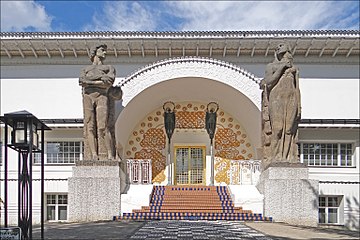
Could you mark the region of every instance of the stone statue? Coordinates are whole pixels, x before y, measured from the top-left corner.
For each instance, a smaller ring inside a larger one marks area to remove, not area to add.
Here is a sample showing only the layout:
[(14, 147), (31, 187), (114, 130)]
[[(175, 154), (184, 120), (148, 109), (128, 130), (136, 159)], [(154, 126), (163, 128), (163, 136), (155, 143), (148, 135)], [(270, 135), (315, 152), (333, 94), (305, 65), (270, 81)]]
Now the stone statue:
[(79, 83), (82, 88), (84, 115), (84, 120), (85, 160), (113, 160), (115, 157), (114, 130), (114, 101), (122, 98), (122, 91), (120, 87), (116, 87), (112, 86), (115, 80), (116, 71), (114, 67), (110, 65), (104, 65), (103, 62), (105, 60), (107, 47), (106, 45), (101, 44), (91, 49), (91, 57), (92, 65), (85, 67), (81, 72), (79, 80)]
[(271, 163), (299, 163), (298, 148), (297, 144), (298, 136), (298, 126), (301, 116), (301, 108), (299, 84), (299, 71), (293, 64), (293, 58), (290, 52), (290, 46), (286, 43), (280, 43), (275, 50), (275, 60), (267, 65), (265, 73), (265, 77), (262, 81), (260, 86), (262, 90), (262, 124), (264, 164), (263, 169)]

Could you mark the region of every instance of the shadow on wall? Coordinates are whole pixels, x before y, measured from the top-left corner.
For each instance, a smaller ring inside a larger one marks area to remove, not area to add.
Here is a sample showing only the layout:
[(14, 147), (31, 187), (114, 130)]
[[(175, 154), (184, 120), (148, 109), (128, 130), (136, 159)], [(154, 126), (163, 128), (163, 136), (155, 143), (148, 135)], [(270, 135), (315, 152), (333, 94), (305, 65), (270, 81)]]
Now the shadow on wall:
[(129, 175), (127, 173), (127, 169), (126, 171), (127, 166), (126, 164), (126, 160), (122, 160), (120, 164), (120, 174), (121, 188), (120, 190), (121, 194), (126, 194), (128, 191), (130, 187), (130, 182)]
[[(319, 194), (319, 189), (314, 187), (311, 182), (307, 179), (302, 180), (308, 185), (308, 187), (316, 197), (312, 202), (313, 208), (314, 210), (315, 208), (318, 212), (319, 202), (318, 204)], [(318, 182), (317, 183), (318, 185)]]
[(351, 200), (351, 198), (346, 198), (346, 203), (348, 207), (347, 215), (347, 219), (345, 223), (345, 227), (352, 230), (359, 230), (360, 228), (359, 219), (360, 211), (359, 213), (360, 206), (359, 201), (354, 195)]

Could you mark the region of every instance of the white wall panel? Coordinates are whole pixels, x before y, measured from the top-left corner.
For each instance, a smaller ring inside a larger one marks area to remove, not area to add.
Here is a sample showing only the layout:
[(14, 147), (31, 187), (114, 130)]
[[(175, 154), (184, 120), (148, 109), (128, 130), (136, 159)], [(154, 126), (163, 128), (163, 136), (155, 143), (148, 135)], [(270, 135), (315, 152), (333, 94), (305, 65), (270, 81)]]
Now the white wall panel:
[(302, 109), (302, 118), (319, 119), (349, 119), (360, 118), (359, 107), (359, 88), (360, 90), (359, 79), (301, 79), (300, 82)]
[(55, 119), (78, 118), (83, 118), (82, 107), (81, 87), (79, 86), (77, 77), (72, 79), (1, 79), (1, 114), (17, 111), (26, 110), (33, 114), (40, 119)]

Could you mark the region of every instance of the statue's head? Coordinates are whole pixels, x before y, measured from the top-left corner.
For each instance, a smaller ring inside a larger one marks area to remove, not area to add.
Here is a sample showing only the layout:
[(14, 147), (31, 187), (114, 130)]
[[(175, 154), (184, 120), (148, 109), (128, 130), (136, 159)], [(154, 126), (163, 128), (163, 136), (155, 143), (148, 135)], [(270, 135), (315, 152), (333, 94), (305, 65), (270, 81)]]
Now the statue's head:
[(91, 54), (90, 58), (92, 62), (94, 61), (94, 57), (97, 56), (102, 60), (104, 60), (106, 56), (107, 45), (105, 44), (100, 44), (98, 45), (97, 45), (91, 48), (90, 53)]
[(283, 55), (288, 52), (292, 52), (291, 51), (290, 45), (286, 42), (283, 42), (279, 43), (275, 49), (275, 58), (279, 60), (280, 60), (279, 57), (281, 55)]

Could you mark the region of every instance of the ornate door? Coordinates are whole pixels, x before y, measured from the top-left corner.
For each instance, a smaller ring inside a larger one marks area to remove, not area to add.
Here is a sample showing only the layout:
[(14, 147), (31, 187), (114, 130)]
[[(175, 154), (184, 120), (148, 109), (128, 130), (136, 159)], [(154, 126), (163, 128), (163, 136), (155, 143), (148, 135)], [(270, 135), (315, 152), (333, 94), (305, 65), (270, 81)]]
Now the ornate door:
[(184, 184), (192, 184), (190, 185), (199, 184), (205, 184), (205, 147), (194, 146), (186, 147), (183, 146), (175, 148), (175, 156), (176, 160), (175, 165), (175, 184), (179, 185)]

